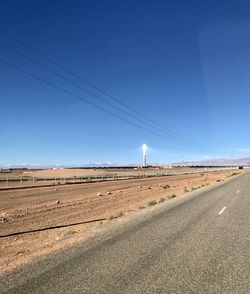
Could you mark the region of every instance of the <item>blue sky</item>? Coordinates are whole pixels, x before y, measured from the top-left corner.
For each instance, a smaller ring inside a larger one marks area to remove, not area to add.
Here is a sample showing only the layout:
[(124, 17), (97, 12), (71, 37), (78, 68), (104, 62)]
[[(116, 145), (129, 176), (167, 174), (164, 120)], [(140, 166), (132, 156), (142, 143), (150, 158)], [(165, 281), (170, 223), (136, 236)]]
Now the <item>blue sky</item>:
[(91, 162), (134, 163), (141, 161), (141, 144), (146, 143), (149, 147), (149, 161), (162, 163), (224, 157), (230, 157), (233, 150), (233, 157), (250, 156), (249, 116), (250, 102), (249, 96), (250, 90), (250, 1), (85, 1), (39, 0), (25, 1), (2, 0), (0, 6), (0, 28), (4, 33), (0, 33), (0, 41), (25, 55), (50, 68), (85, 89), (117, 106), (121, 106), (79, 80), (63, 71), (13, 40), (7, 37), (6, 32), (117, 98), (125, 104), (178, 134), (178, 143), (182, 141), (179, 136), (187, 138), (193, 142), (188, 146), (174, 142), (166, 134), (158, 136), (144, 130), (150, 127), (129, 117), (43, 69), (0, 44), (0, 57), (78, 96), (139, 125), (139, 128), (80, 101), (71, 96), (0, 61), (0, 165), (25, 163), (34, 164), (82, 164)]

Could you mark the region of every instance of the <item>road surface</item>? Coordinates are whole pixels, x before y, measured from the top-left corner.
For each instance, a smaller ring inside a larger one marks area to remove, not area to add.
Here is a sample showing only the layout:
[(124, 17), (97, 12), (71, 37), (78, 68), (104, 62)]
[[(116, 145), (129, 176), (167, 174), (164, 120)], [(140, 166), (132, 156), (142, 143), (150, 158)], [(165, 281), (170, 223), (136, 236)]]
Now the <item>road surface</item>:
[(63, 251), (51, 255), (41, 261), (2, 278), (0, 286), (0, 293), (100, 293), (183, 293), (227, 293), (237, 294), (250, 293), (250, 173), (236, 177), (228, 182), (206, 190), (172, 200), (157, 207), (139, 212), (136, 216), (121, 219), (114, 221), (114, 227), (103, 235)]

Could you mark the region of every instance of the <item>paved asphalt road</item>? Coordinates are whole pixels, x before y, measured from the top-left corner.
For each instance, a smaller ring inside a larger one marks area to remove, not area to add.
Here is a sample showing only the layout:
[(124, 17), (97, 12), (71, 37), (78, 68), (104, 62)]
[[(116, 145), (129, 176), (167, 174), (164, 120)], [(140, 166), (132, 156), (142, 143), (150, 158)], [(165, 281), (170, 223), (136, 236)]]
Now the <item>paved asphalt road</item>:
[(148, 211), (141, 211), (135, 216), (114, 221), (114, 228), (103, 235), (67, 250), (51, 255), (46, 259), (2, 279), (0, 286), (1, 293), (109, 293), (128, 293), (132, 294), (141, 293), (232, 293), (250, 293), (250, 173), (236, 177), (227, 183), (177, 199), (172, 200)]

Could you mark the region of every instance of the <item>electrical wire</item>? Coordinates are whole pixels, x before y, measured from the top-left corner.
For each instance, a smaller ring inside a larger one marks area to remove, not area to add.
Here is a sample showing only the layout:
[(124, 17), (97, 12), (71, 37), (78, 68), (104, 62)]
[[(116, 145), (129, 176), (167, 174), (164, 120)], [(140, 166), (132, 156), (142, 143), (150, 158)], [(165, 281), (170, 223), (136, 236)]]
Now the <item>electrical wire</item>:
[[(110, 106), (128, 116), (162, 133), (164, 133), (161, 129), (154, 126), (140, 119), (117, 106), (107, 101), (101, 97), (95, 94), (90, 91), (85, 89), (77, 84), (66, 78), (60, 74), (59, 74), (53, 70), (52, 70), (48, 67), (38, 62), (12, 47), (1, 41), (0, 40), (0, 45), (6, 48), (23, 57), (31, 62), (36, 65), (44, 69), (63, 80), (69, 83), (84, 92), (92, 96)], [(183, 141), (182, 141), (177, 137), (170, 134), (166, 133), (167, 136), (182, 143), (186, 145), (190, 145), (190, 143)]]
[[(0, 33), (4, 34), (4, 35), (25, 47), (41, 57), (60, 68), (71, 75), (85, 83), (89, 86), (98, 91), (104, 95), (108, 97), (114, 101), (138, 115), (144, 119), (154, 124), (159, 126), (162, 129), (161, 132), (167, 133), (168, 136), (171, 136), (178, 140), (181, 140), (189, 144), (193, 144), (198, 145), (198, 143), (194, 142), (191, 140), (181, 135), (179, 135), (175, 132), (166, 127), (154, 120), (148, 117), (122, 102), (118, 99), (117, 98), (91, 83), (87, 80), (76, 74), (72, 71), (68, 69), (64, 66), (56, 62), (50, 58), (41, 53), (24, 42), (16, 38), (12, 35), (0, 29)], [(152, 128), (150, 124), (144, 122), (144, 124), (146, 124)], [(141, 122), (143, 121), (137, 118), (135, 119)], [(160, 130), (159, 128), (153, 127), (158, 130)], [(95, 95), (92, 92), (91, 96)], [(83, 89), (85, 90), (83, 91), (89, 91), (87, 90)], [(101, 99), (100, 97), (97, 99)], [(112, 107), (115, 107), (112, 105), (111, 103)], [(120, 109), (119, 107), (119, 111), (121, 111)], [(72, 80), (71, 83), (73, 83)], [(132, 117), (135, 118), (135, 116)], [(128, 116), (127, 112), (126, 113)]]
[[(78, 95), (76, 95), (65, 89), (37, 75), (32, 73), (29, 71), (2, 58), (0, 58), (0, 62), (1, 62), (10, 66), (26, 74), (43, 82), (44, 83), (49, 85), (64, 93), (69, 95), (81, 101), (106, 113), (132, 125), (138, 128), (155, 135), (160, 137), (169, 141), (170, 139), (160, 134), (145, 128), (118, 115), (106, 109), (87, 100)], [(178, 144), (180, 144), (180, 142), (172, 140), (170, 140)]]

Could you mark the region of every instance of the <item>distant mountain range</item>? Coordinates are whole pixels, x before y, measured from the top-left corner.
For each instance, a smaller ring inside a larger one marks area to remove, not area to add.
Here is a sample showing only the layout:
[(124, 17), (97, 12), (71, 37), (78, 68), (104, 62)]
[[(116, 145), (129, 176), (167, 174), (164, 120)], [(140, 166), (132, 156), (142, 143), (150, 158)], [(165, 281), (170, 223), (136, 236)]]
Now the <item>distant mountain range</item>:
[[(85, 168), (83, 167), (89, 168), (94, 167), (92, 168), (111, 167), (125, 166), (128, 167), (137, 166), (142, 165), (137, 163), (133, 164), (121, 165), (108, 162), (104, 163), (91, 163), (79, 165), (43, 165), (33, 164), (35, 165), (30, 164), (22, 163), (24, 164), (6, 165), (0, 165), (0, 168), (4, 169), (9, 168), (19, 168), (36, 169), (59, 168), (68, 168), (72, 167), (77, 168)], [(240, 166), (250, 166), (250, 157), (245, 157), (247, 158), (227, 159), (229, 158), (211, 159), (199, 161), (182, 162), (176, 163), (172, 163), (173, 166), (179, 165), (182, 166), (182, 165), (189, 166)], [(153, 163), (149, 165), (158, 166), (163, 166), (166, 164), (161, 164)]]
[[(240, 166), (238, 165), (246, 166), (250, 166), (250, 157), (245, 157), (247, 158), (241, 158), (231, 159), (225, 158), (215, 159), (211, 159), (199, 161), (185, 162), (184, 165), (188, 165), (205, 166)], [(177, 165), (183, 165), (183, 163), (177, 163)]]
[(4, 165), (0, 165), (0, 168), (8, 169), (9, 168), (18, 168), (35, 169), (39, 169), (58, 168), (72, 168), (70, 167), (79, 168), (84, 168), (84, 167), (88, 168), (93, 167), (93, 168), (104, 167), (114, 167), (119, 165), (115, 164), (107, 162), (108, 163), (92, 163), (75, 165), (63, 164), (50, 165), (28, 164), (24, 163), (20, 164)]

